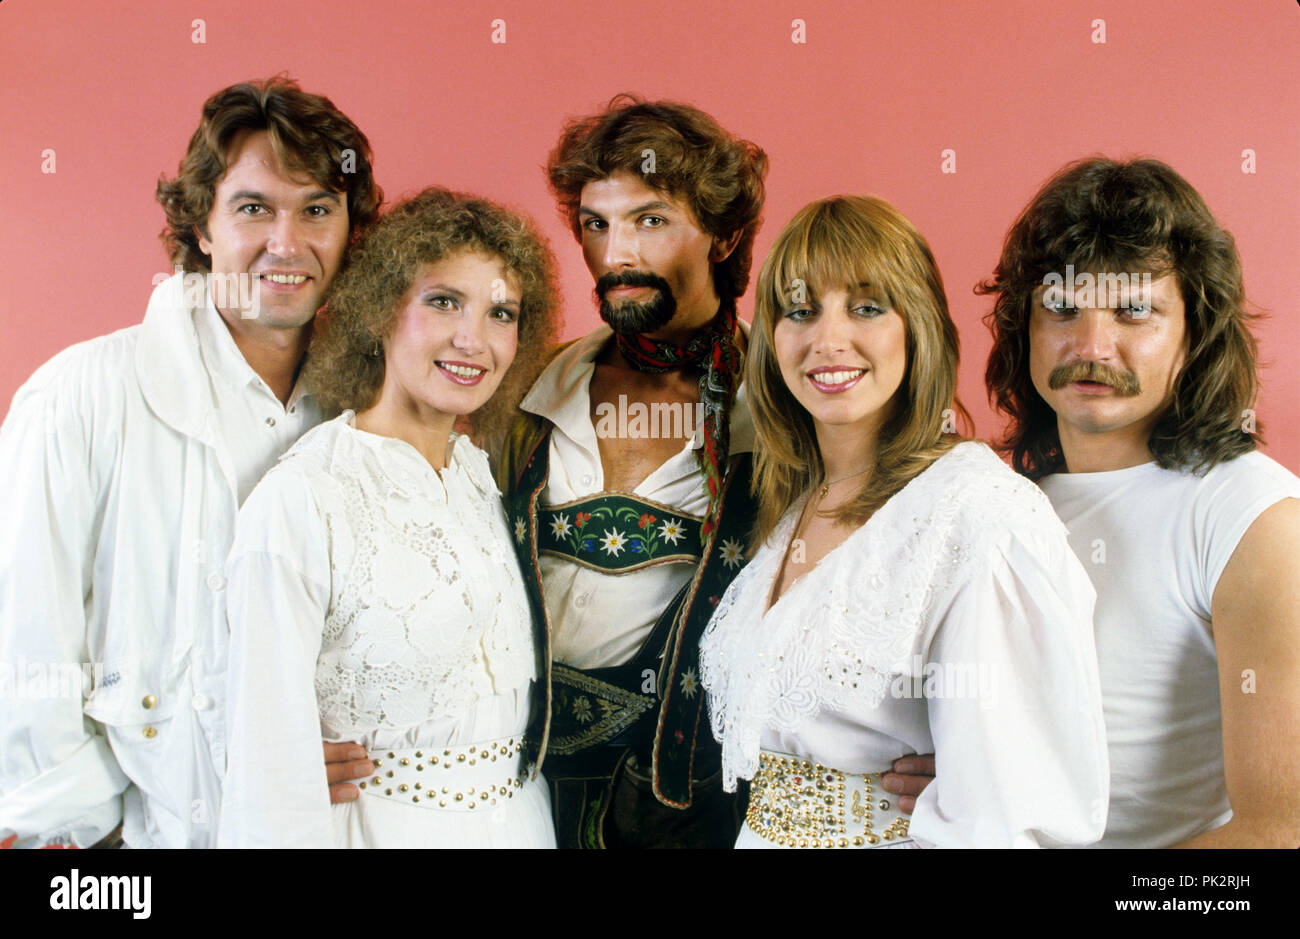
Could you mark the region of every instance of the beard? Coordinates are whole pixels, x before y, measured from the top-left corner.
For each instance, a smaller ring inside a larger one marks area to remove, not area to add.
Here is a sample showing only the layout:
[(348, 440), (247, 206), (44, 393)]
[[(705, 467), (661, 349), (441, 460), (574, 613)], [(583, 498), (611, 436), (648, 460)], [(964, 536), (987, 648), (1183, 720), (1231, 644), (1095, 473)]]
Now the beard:
[[(599, 304), (600, 316), (616, 333), (627, 336), (651, 333), (663, 328), (671, 321), (677, 310), (676, 302), (669, 285), (664, 279), (652, 273), (635, 271), (626, 271), (620, 274), (608, 273), (601, 276), (596, 283), (594, 292)], [(623, 286), (629, 286), (653, 288), (657, 293), (647, 302), (626, 301), (612, 304), (606, 297), (608, 290)]]

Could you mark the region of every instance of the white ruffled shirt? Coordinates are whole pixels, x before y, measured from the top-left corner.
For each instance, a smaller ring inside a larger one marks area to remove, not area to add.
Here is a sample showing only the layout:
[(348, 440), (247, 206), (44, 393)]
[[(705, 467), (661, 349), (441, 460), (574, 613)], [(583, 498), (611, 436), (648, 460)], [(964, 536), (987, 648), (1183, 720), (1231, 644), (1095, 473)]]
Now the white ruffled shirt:
[[(229, 682), (229, 761), (219, 842), (222, 846), (331, 846), (333, 828), (374, 831), (373, 823), (337, 819), (339, 813), (391, 813), (394, 804), (367, 798), (331, 810), (320, 741), (357, 741), (369, 750), (459, 746), (524, 733), (537, 660), (530, 609), (487, 458), (464, 437), (453, 437), (448, 467), (439, 475), (410, 444), (355, 429), (351, 411), (305, 435), (250, 495), (240, 515), (227, 571), (231, 640)], [(469, 826), (479, 819), (397, 806), (409, 825)], [(550, 834), (544, 794), (535, 821)]]
[(1101, 836), (1106, 818), (1108, 767), (1092, 622), (1095, 593), (1047, 499), (1033, 484), (1011, 472), (983, 443), (967, 442), (953, 447), (878, 510), (865, 524), (789, 587), (770, 610), (764, 610), (800, 508), (795, 506), (726, 592), (701, 642), (701, 668), (715, 736), (722, 743), (724, 784), (734, 790), (737, 777), (753, 777), (761, 750), (798, 756), (851, 774), (879, 773), (903, 755), (935, 752), (938, 775), (917, 800), (909, 831), (922, 846), (1002, 847), (1092, 843)]

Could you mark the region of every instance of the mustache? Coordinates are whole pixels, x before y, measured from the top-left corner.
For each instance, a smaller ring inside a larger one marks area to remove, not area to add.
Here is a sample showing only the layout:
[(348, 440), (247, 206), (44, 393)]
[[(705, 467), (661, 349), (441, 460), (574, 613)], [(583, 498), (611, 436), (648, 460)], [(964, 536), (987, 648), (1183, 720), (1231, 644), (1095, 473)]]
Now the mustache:
[(664, 278), (649, 272), (635, 271), (625, 271), (620, 273), (608, 272), (604, 274), (596, 281), (595, 291), (599, 299), (604, 300), (605, 295), (609, 290), (619, 287), (644, 287), (656, 289), (665, 294), (671, 294), (670, 286)]
[(1104, 384), (1114, 388), (1120, 396), (1136, 396), (1141, 390), (1136, 374), (1120, 370), (1098, 362), (1082, 361), (1058, 366), (1050, 372), (1048, 382), (1050, 389), (1057, 390), (1074, 381), (1090, 381)]

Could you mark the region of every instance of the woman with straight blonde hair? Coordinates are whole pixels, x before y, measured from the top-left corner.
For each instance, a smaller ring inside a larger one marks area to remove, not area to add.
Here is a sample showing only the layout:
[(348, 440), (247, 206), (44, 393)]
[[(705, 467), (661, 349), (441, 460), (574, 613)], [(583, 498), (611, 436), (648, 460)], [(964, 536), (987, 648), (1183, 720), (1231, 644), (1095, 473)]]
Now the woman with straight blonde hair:
[[(926, 241), (892, 205), (869, 197), (834, 197), (805, 206), (778, 236), (760, 272), (745, 379), (757, 436), (755, 553), (721, 601), (701, 645), (701, 668), (728, 789), (741, 777), (753, 780), (740, 846), (886, 847), (893, 846), (1007, 847), (1089, 843), (1101, 837), (1106, 812), (1108, 772), (1091, 618), (1095, 594), (1049, 503), (1033, 484), (1011, 472), (983, 443), (962, 440), (954, 431), (964, 411), (955, 399), (958, 341), (937, 267)], [(881, 776), (900, 756), (935, 753), (938, 776), (919, 796), (910, 820), (881, 787)]]

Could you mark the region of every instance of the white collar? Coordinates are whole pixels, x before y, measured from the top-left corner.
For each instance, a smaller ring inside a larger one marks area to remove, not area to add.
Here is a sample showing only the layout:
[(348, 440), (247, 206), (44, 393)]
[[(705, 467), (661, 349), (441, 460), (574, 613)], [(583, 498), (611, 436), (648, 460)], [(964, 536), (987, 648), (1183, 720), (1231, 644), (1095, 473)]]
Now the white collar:
[[(519, 409), (545, 418), (575, 442), (584, 443), (596, 452), (595, 432), (591, 418), (590, 383), (595, 367), (595, 359), (613, 336), (613, 331), (605, 323), (561, 350), (543, 371), (521, 403)], [(746, 386), (741, 382), (730, 415), (730, 454), (753, 452), (754, 438), (752, 419), (748, 408)], [(696, 433), (695, 448), (702, 445), (700, 432)], [(741, 327), (748, 334), (748, 325), (742, 322)]]
[(194, 322), (202, 353), (209, 363), (214, 377), (223, 380), (233, 388), (242, 388), (255, 383), (259, 378), (241, 353), (229, 329), (209, 297), (206, 303), (194, 310)]
[[(356, 427), (354, 410), (345, 410), (335, 419), (322, 426), (331, 428), (334, 439), (327, 446), (332, 450), (345, 442), (358, 445), (384, 459), (396, 461), (396, 465), (402, 467), (406, 481), (432, 474), (445, 488), (449, 477), (454, 474), (462, 475), (486, 496), (491, 497), (500, 495), (486, 455), (467, 436), (453, 431), (449, 437), (444, 471), (436, 471), (417, 449), (402, 439), (369, 432)], [(322, 443), (328, 439), (322, 434)]]
[[(135, 355), (136, 374), (145, 400), (162, 421), (181, 433), (213, 444), (208, 417), (217, 407), (211, 381), (225, 380), (240, 388), (243, 380), (231, 376), (257, 376), (240, 352), (219, 314), (212, 305), (204, 286), (202, 303), (193, 304), (198, 289), (188, 277), (202, 277), (201, 272), (177, 272), (153, 289), (143, 323)], [(204, 341), (199, 334), (208, 330), (213, 357), (220, 360), (219, 373), (213, 373), (205, 363), (203, 352)], [(291, 394), (290, 406), (305, 395), (299, 380)]]
[[(194, 310), (194, 321), (203, 357), (210, 363), (212, 377), (216, 380), (224, 381), (228, 386), (237, 391), (258, 387), (274, 398), (274, 393), (246, 360), (239, 348), (228, 325), (207, 293), (206, 303)], [(295, 381), (285, 408), (294, 407), (307, 393), (299, 376)]]
[(154, 288), (142, 325), (135, 358), (136, 373), (146, 402), (162, 421), (181, 433), (209, 442), (208, 415), (216, 406), (210, 382), (197, 379), (208, 374), (203, 362), (192, 310), (188, 304), (184, 289), (184, 272), (178, 272)]

